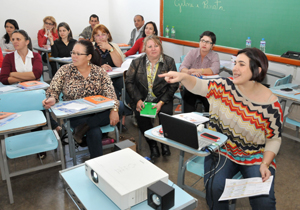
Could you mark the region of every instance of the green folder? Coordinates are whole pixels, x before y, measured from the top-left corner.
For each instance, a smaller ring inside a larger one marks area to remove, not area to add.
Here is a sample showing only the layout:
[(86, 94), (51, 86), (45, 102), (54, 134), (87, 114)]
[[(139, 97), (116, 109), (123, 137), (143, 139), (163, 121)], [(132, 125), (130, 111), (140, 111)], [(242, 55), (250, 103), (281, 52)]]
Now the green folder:
[(153, 109), (151, 108), (157, 104), (157, 103), (148, 102), (144, 102), (145, 107), (141, 110), (140, 115), (140, 116), (154, 118), (156, 117), (156, 114), (157, 108)]

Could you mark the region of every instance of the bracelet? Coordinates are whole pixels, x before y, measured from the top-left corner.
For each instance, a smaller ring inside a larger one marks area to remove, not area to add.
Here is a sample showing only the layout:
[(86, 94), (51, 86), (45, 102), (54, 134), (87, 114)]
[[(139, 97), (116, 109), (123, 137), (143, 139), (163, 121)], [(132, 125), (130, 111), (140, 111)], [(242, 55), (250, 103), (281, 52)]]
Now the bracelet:
[(204, 69), (202, 67), (201, 69), (201, 74), (205, 73), (204, 72)]
[(159, 104), (160, 102), (163, 106), (164, 102), (163, 101), (159, 101)]
[(268, 168), (269, 170), (269, 165), (264, 161), (263, 160), (261, 164), (265, 164)]

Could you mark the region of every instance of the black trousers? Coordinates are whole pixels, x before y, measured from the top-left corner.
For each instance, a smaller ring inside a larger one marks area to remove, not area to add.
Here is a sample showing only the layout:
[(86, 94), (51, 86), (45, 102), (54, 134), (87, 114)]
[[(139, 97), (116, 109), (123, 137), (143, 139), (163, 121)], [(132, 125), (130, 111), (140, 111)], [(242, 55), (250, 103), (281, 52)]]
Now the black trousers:
[(209, 103), (206, 97), (200, 96), (201, 95), (196, 95), (192, 93), (185, 88), (182, 91), (181, 89), (181, 93), (184, 104), (183, 103), (184, 113), (186, 113), (196, 111), (196, 104), (197, 100), (200, 100), (202, 103), (204, 107), (204, 111), (207, 112), (209, 112)]
[[(135, 114), (135, 118), (136, 116), (138, 126), (143, 135), (145, 131), (150, 129), (153, 128), (152, 119), (153, 118), (145, 117), (140, 116), (140, 112), (136, 111), (136, 109), (134, 110)], [(161, 108), (160, 112), (162, 112), (171, 115), (173, 114), (173, 101), (164, 104)], [(157, 142), (148, 138), (144, 136), (146, 140), (149, 145), (149, 147), (157, 145)], [(160, 119), (159, 120), (159, 124), (161, 124)], [(157, 115), (159, 118), (159, 113)]]

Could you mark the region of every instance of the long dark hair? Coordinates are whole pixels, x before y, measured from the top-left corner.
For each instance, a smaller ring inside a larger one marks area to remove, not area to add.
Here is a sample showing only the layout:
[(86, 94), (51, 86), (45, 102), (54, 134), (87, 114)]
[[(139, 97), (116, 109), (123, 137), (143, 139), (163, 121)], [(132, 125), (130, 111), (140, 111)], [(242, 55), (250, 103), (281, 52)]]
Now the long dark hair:
[(69, 25), (65, 22), (61, 22), (58, 26), (57, 29), (59, 37), (59, 40), (61, 40), (61, 38), (59, 34), (59, 28), (62, 27), (66, 28), (69, 32), (70, 31), (69, 35), (68, 36), (68, 41), (69, 41), (73, 38), (71, 29), (70, 29)]
[(22, 35), (23, 35), (23, 36), (27, 42), (28, 39), (29, 41), (29, 45), (28, 43), (27, 48), (31, 50), (32, 52), (33, 48), (32, 50), (32, 44), (31, 39), (28, 35), (27, 32), (21, 29), (22, 30), (15, 30), (12, 34), (13, 36), (14, 33), (18, 33)]
[(148, 22), (144, 25), (142, 36), (142, 37), (146, 37), (145, 31), (146, 27), (148, 24), (152, 24), (154, 28), (154, 33), (155, 31), (154, 35), (156, 35), (157, 37), (158, 33), (157, 27), (155, 23), (151, 21), (150, 21)]
[[(6, 28), (6, 24), (8, 23), (12, 24), (15, 28), (15, 30), (18, 30), (19, 29), (18, 22), (17, 24), (16, 20), (12, 19), (8, 19), (5, 21), (4, 28)], [(4, 36), (5, 40), (5, 42), (7, 45), (10, 41), (10, 38), (7, 32)]]

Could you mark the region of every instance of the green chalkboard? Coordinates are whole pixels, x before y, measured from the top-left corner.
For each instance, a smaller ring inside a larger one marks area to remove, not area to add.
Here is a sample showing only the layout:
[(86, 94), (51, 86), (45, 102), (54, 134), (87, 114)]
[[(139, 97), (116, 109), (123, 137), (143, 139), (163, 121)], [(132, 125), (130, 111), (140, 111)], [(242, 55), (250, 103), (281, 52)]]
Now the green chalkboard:
[(163, 7), (163, 26), (164, 30), (168, 24), (170, 28), (174, 25), (176, 32), (176, 39), (191, 41), (199, 41), (199, 35), (204, 31), (208, 30), (214, 32), (217, 38), (217, 45), (236, 48), (245, 48), (246, 38), (251, 36), (252, 46), (259, 48), (260, 40), (265, 37), (266, 43), (266, 53), (280, 55), (287, 51), (300, 51), (300, 0), (164, 0)]

